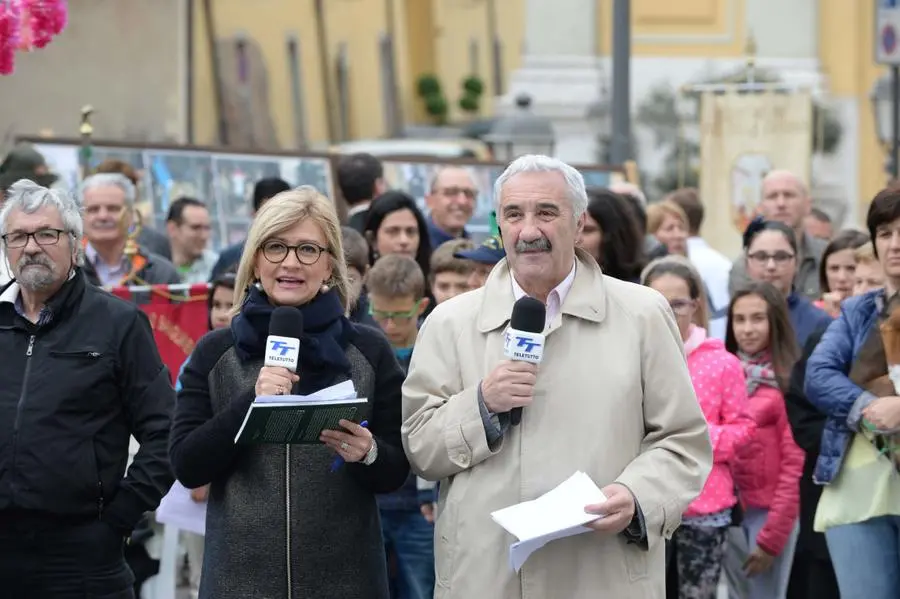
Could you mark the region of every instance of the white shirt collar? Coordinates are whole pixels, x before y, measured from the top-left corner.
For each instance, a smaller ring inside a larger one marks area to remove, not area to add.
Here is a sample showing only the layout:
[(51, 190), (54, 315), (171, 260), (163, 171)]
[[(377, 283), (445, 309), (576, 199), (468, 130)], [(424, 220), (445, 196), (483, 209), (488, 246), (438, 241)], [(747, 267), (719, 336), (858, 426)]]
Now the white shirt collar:
[(19, 293), (19, 286), (17, 282), (12, 282), (0, 296), (0, 303), (15, 303), (18, 297)]
[[(547, 306), (545, 322), (545, 328), (548, 327), (561, 312), (561, 307), (571, 289), (575, 276), (577, 260), (575, 260), (569, 273), (549, 294), (547, 300)], [(515, 300), (518, 300), (527, 295), (526, 293), (516, 281), (514, 273), (511, 272), (511, 278)]]
[(348, 218), (358, 213), (364, 212), (370, 208), (371, 201), (363, 201), (352, 206), (348, 208), (347, 215)]
[(693, 237), (688, 237), (687, 241), (687, 245), (690, 250), (691, 247), (702, 248), (709, 247), (707, 243), (704, 239), (700, 237), (695, 236)]
[[(16, 281), (12, 281), (0, 296), (0, 303), (11, 303), (15, 304), (20, 293), (20, 286)], [(76, 275), (76, 270), (72, 268), (66, 280), (69, 281)]]

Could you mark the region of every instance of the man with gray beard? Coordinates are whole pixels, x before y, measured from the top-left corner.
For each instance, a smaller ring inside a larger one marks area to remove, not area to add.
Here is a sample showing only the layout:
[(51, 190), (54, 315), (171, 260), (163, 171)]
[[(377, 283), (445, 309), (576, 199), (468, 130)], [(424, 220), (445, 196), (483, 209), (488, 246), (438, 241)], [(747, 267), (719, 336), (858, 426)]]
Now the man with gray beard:
[[(78, 204), (66, 195), (23, 180), (12, 185), (0, 214), (0, 235), (14, 278), (0, 289), (0, 465), (0, 594), (11, 599), (92, 597), (133, 598), (133, 576), (123, 557), (124, 542), (145, 512), (154, 509), (173, 481), (167, 462), (168, 433), (174, 394), (167, 371), (158, 353), (147, 317), (135, 306), (87, 283), (81, 264), (82, 221)], [(132, 434), (141, 446), (126, 474), (129, 438)]]

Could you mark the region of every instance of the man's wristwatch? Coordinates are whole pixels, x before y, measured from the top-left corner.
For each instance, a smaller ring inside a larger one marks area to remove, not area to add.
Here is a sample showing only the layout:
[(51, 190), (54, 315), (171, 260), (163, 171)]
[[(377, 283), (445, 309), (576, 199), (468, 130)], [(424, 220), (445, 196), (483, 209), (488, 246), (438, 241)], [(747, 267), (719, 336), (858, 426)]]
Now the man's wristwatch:
[(376, 461), (378, 453), (377, 443), (373, 437), (371, 447), (362, 461), (363, 464), (367, 466), (372, 465)]

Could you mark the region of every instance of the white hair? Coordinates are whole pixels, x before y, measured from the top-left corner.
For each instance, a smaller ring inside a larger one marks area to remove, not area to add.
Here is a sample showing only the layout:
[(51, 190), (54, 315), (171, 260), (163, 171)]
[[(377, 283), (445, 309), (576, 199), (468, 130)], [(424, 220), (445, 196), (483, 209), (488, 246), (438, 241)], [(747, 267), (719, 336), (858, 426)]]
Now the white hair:
[(133, 207), (136, 200), (136, 191), (135, 187), (129, 179), (123, 175), (118, 173), (97, 173), (87, 177), (81, 184), (81, 190), (82, 204), (84, 195), (87, 190), (102, 187), (117, 187), (124, 193), (126, 205), (129, 209)]
[(647, 208), (648, 204), (646, 197), (642, 190), (635, 184), (628, 182), (615, 182), (610, 185), (609, 189), (614, 193), (621, 195), (629, 195), (636, 199), (645, 210)]
[(578, 170), (562, 161), (545, 155), (524, 155), (512, 161), (494, 183), (494, 199), (496, 207), (499, 208), (503, 186), (516, 175), (524, 173), (553, 172), (561, 174), (565, 180), (568, 191), (568, 195), (572, 204), (574, 216), (576, 220), (584, 214), (587, 208), (588, 200), (584, 178)]
[(26, 214), (32, 214), (45, 207), (55, 208), (59, 212), (63, 225), (64, 231), (70, 236), (72, 247), (78, 249), (76, 263), (81, 266), (83, 260), (83, 256), (80, 250), (83, 236), (83, 223), (80, 204), (66, 192), (47, 188), (39, 185), (28, 179), (21, 179), (8, 188), (7, 199), (0, 211), (0, 235), (6, 235), (9, 215), (13, 210), (20, 210)]

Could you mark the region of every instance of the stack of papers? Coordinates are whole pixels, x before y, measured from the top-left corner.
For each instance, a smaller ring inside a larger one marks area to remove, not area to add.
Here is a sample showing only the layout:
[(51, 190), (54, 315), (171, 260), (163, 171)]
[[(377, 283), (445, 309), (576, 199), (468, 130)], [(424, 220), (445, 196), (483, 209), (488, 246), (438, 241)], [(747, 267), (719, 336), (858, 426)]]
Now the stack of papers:
[(492, 518), (518, 540), (510, 546), (509, 561), (511, 568), (518, 572), (529, 556), (535, 551), (551, 541), (591, 531), (585, 525), (602, 517), (584, 512), (585, 505), (604, 503), (607, 498), (586, 473), (579, 471), (555, 488), (534, 500), (523, 502), (491, 513)]
[(294, 395), (258, 396), (251, 405), (235, 438), (235, 443), (248, 444), (271, 443), (278, 444), (318, 444), (321, 431), (327, 429), (342, 430), (338, 422), (343, 419), (358, 422), (368, 399), (358, 397), (352, 381), (348, 380), (306, 396)]

